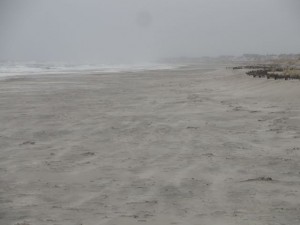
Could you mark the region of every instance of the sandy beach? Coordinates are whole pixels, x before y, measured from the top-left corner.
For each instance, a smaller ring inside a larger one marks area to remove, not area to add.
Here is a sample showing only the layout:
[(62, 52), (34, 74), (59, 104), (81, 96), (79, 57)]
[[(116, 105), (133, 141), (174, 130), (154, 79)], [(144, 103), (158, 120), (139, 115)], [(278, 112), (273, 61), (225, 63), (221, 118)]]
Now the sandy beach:
[(174, 225), (300, 225), (300, 82), (296, 80), (278, 80), (256, 79), (245, 75), (243, 71), (234, 71), (211, 65), (168, 70), (125, 73), (29, 76), (0, 79), (0, 225)]

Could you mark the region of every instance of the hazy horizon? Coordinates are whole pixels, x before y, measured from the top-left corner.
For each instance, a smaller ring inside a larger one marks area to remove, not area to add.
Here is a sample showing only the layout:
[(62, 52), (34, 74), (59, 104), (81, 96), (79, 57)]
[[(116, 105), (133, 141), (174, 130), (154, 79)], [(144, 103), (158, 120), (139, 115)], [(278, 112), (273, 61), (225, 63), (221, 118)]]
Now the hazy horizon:
[(29, 60), (52, 61), (94, 61), (106, 63), (116, 62), (121, 63), (143, 62), (168, 57), (193, 57), (227, 55), (241, 55), (245, 53), (270, 54), (300, 53), (299, 38), (300, 34), (299, 19), (300, 2), (296, 0), (199, 0), (166, 0), (162, 1), (154, 0), (54, 0), (50, 1), (42, 0), (0, 0), (0, 60)]

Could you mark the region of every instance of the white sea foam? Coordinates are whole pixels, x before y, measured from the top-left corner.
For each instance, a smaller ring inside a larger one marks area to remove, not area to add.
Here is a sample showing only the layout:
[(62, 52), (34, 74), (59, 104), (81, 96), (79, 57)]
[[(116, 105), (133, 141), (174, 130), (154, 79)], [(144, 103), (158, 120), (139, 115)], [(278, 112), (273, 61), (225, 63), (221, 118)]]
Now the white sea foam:
[(170, 64), (155, 63), (133, 64), (81, 64), (59, 63), (54, 63), (46, 62), (48, 63), (26, 62), (0, 62), (0, 77), (14, 76), (25, 75), (35, 75), (42, 74), (40, 75), (52, 74), (83, 73), (81, 72), (94, 73), (106, 73), (127, 72), (131, 72), (149, 70), (167, 70), (172, 69), (178, 67), (178, 65)]

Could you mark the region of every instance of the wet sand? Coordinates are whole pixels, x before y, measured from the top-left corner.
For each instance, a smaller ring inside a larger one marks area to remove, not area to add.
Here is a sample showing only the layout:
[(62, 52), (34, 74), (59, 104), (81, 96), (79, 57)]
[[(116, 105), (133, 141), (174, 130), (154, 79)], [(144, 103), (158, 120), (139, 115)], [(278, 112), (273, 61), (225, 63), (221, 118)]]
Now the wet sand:
[(218, 68), (214, 69), (185, 68), (177, 70), (93, 75), (54, 75), (11, 78), (0, 81), (0, 225), (130, 225), (139, 224), (152, 225), (169, 224), (210, 225), (295, 225), (300, 223), (300, 81), (256, 79), (245, 75), (243, 71), (235, 71)]

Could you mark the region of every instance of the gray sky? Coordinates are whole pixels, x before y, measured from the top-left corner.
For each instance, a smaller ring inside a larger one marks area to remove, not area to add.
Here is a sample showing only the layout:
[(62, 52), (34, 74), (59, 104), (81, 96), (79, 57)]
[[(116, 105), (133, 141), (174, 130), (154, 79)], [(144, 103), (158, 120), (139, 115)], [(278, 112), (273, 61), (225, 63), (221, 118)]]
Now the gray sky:
[(283, 53), (300, 53), (300, 0), (294, 0), (0, 0), (0, 59), (23, 60), (40, 60), (69, 61), (73, 60), (107, 62), (135, 62), (166, 57), (174, 57), (185, 56), (189, 57), (227, 55), (237, 55), (245, 53), (274, 54)]

